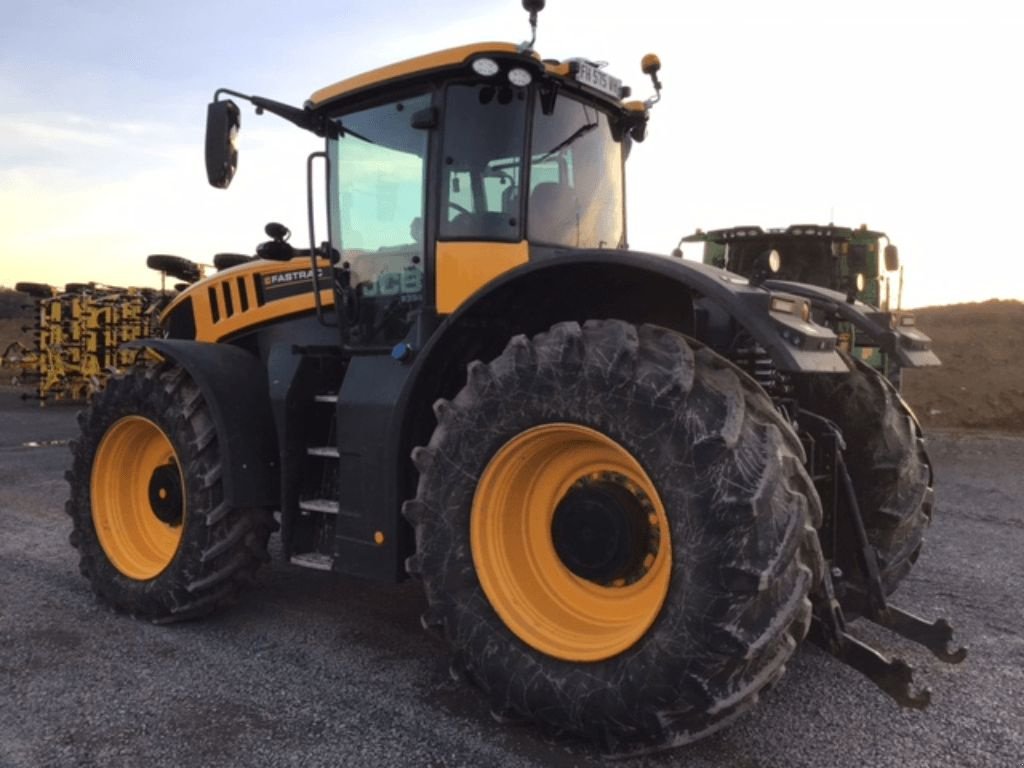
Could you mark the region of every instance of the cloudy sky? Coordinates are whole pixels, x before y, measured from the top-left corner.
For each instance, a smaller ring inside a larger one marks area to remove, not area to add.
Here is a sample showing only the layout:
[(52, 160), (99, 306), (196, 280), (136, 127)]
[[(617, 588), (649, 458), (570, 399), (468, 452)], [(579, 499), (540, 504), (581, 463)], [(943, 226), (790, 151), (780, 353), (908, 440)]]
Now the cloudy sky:
[[(665, 253), (692, 230), (746, 224), (835, 223), (885, 229), (899, 246), (906, 270), (905, 306), (1024, 297), (1024, 245), (1016, 235), (1024, 204), (1024, 9), (1005, 0), (910, 2), (906, 0), (696, 0), (679, 2), (551, 0), (541, 17), (537, 48), (544, 57), (600, 59), (643, 98), (650, 90), (638, 68), (641, 56), (651, 50), (662, 57), (665, 94), (653, 113), (649, 140), (634, 150), (627, 168), (631, 246)], [(281, 121), (244, 110), (239, 174), (229, 192), (208, 188), (201, 159), (205, 104), (220, 86), (299, 104), (322, 85), (395, 60), (466, 42), (525, 39), (529, 30), (518, 0), (372, 3), (318, 0), (160, 3), (119, 0), (6, 0), (0, 35), (0, 283), (97, 281), (113, 284), (157, 284), (158, 276), (143, 266), (147, 253), (174, 253), (204, 262), (220, 251), (252, 251), (269, 219), (283, 221), (305, 239), (305, 157), (319, 142)]]

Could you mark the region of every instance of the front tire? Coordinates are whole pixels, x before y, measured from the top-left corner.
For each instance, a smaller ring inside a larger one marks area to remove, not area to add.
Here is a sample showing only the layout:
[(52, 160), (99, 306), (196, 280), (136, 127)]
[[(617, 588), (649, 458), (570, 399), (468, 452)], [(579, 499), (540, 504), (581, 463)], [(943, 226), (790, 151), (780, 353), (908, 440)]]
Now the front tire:
[(71, 493), (65, 508), (72, 519), (71, 543), (80, 552), (80, 568), (100, 600), (114, 609), (153, 621), (174, 621), (202, 616), (230, 603), (267, 555), (267, 542), (273, 523), (272, 512), (264, 509), (235, 509), (224, 503), (221, 460), (216, 430), (201, 392), (183, 369), (166, 364), (137, 366), (123, 375), (114, 376), (79, 417), (81, 437), (72, 444), (73, 464), (67, 476)]
[(726, 724), (756, 702), (760, 693), (777, 680), (810, 621), (809, 592), (821, 574), (822, 562), (814, 526), (820, 523), (820, 502), (803, 467), (802, 448), (761, 389), (708, 349), (693, 349), (684, 337), (662, 328), (609, 320), (559, 324), (531, 339), (517, 335), (494, 362), (470, 364), (468, 383), (452, 402), (438, 401), (438, 425), (427, 447), (413, 451), (421, 475), (417, 495), (403, 510), (416, 528), (417, 552), (407, 565), (423, 579), (429, 607), (423, 622), (442, 631), (452, 647), (454, 666), (484, 690), (497, 714), (538, 721), (556, 730), (599, 741), (612, 752), (633, 752), (688, 743)]
[[(840, 429), (846, 444), (845, 457), (869, 541), (876, 551), (885, 595), (892, 594), (912, 568), (922, 549), (925, 531), (931, 522), (933, 503), (933, 484), (932, 469), (918, 422), (897, 391), (883, 375), (862, 361), (845, 355), (850, 371), (846, 374), (809, 376), (803, 383), (800, 401), (803, 408), (832, 420)], [(857, 547), (851, 533), (849, 540), (839, 542), (838, 558), (858, 592), (866, 591), (865, 579), (853, 553)], [(851, 605), (856, 613), (859, 606)]]

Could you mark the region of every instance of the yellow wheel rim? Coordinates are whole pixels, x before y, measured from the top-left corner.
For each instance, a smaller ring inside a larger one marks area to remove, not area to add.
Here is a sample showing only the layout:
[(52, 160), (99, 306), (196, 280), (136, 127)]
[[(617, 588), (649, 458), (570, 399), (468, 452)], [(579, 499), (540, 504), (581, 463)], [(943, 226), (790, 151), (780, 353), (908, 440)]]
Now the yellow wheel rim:
[(174, 448), (161, 428), (141, 416), (127, 416), (114, 423), (103, 437), (96, 452), (91, 475), (91, 498), (92, 520), (101, 546), (112, 564), (125, 576), (138, 580), (152, 579), (161, 573), (174, 559), (181, 541), (185, 518), (185, 490)]
[[(470, 530), (473, 561), (484, 592), (506, 626), (527, 645), (550, 656), (571, 661), (599, 661), (629, 649), (647, 632), (659, 613), (668, 592), (671, 567), (671, 549), (667, 516), (654, 485), (636, 459), (617, 442), (590, 428), (568, 423), (552, 423), (527, 430), (507, 442), (488, 463), (477, 487), (472, 506)], [(623, 556), (619, 551), (625, 538), (632, 542)]]

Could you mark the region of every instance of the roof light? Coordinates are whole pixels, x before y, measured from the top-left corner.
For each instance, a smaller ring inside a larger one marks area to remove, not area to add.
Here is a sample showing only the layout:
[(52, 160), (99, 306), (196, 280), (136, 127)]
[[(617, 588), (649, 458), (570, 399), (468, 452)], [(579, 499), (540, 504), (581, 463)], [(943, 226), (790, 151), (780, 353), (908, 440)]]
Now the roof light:
[(525, 69), (517, 67), (509, 71), (508, 76), (509, 81), (514, 85), (520, 87), (524, 87), (528, 85), (532, 82), (532, 75)]
[(474, 72), (483, 77), (490, 77), (498, 73), (499, 69), (498, 65), (493, 59), (482, 57), (474, 60), (471, 65)]

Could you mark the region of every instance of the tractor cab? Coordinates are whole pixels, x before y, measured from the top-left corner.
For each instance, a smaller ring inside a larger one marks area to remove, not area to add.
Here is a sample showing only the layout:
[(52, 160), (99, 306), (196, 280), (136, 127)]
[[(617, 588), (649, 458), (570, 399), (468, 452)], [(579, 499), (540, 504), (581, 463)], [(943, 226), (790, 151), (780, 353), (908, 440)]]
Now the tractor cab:
[[(244, 98), (325, 137), (326, 150), (316, 155), (326, 165), (329, 250), (319, 245), (311, 232), (310, 253), (330, 254), (340, 323), (348, 345), (391, 345), (408, 337), (419, 318), (449, 315), (480, 287), (509, 270), (563, 249), (615, 249), (627, 246), (623, 166), (632, 142), (644, 139), (650, 101), (624, 101), (630, 90), (596, 64), (582, 59), (548, 61), (521, 45), (483, 42), (421, 56), (345, 80), (315, 92), (301, 110), (257, 97)], [(229, 100), (210, 104), (207, 163), (212, 185), (226, 186), (234, 172), (238, 108)], [(657, 58), (645, 57), (644, 69), (656, 82)]]

